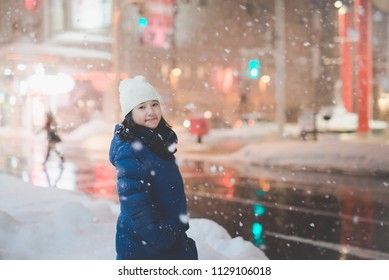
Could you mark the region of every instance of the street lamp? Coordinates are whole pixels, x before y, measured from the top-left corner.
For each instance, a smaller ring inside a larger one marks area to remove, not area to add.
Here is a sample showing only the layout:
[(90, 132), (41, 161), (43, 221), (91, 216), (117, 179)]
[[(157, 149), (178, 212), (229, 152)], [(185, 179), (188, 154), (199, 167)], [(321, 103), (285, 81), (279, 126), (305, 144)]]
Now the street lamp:
[(276, 17), (275, 26), (277, 39), (276, 46), (276, 50), (274, 53), (275, 57), (276, 71), (275, 79), (276, 91), (276, 115), (278, 126), (278, 133), (280, 138), (282, 138), (284, 133), (285, 117), (285, 53), (285, 0), (275, 0), (275, 19)]
[(120, 50), (119, 52), (120, 30), (120, 25), (122, 13), (126, 7), (130, 4), (139, 4), (144, 2), (144, 0), (126, 0), (122, 1), (118, 0), (113, 0), (112, 3), (112, 59), (113, 81), (111, 91), (111, 93), (105, 103), (104, 101), (105, 106), (110, 106), (110, 108), (106, 108), (106, 117), (112, 120), (117, 121), (119, 118), (119, 97), (117, 93), (117, 89), (119, 84), (120, 75), (119, 70), (119, 58)]

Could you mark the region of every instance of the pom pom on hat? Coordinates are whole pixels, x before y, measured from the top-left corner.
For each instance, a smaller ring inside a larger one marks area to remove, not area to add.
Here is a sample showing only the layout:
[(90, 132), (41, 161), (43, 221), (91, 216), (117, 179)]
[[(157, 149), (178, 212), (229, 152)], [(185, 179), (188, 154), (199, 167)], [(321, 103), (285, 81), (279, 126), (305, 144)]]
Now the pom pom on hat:
[(147, 82), (146, 77), (138, 75), (132, 79), (125, 79), (121, 81), (119, 85), (120, 101), (121, 109), (124, 115), (125, 116), (135, 108), (138, 104), (151, 100), (156, 100), (162, 103), (162, 98), (156, 90), (151, 84)]

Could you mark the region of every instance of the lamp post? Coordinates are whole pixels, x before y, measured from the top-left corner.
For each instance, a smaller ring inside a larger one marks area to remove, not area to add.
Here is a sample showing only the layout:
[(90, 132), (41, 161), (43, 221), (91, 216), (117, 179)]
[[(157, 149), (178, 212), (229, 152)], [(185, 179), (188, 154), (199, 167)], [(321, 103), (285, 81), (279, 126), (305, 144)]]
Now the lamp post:
[(276, 17), (275, 25), (277, 38), (275, 55), (276, 73), (276, 81), (275, 79), (276, 87), (276, 116), (278, 124), (278, 129), (279, 137), (282, 138), (283, 137), (285, 121), (285, 0), (275, 0), (275, 19)]
[(120, 24), (123, 10), (130, 4), (139, 4), (145, 2), (142, 0), (126, 0), (122, 1), (118, 0), (112, 0), (112, 31), (111, 29), (112, 36), (112, 64), (113, 80), (111, 85), (110, 94), (106, 94), (107, 98), (104, 100), (105, 112), (105, 116), (107, 120), (114, 121), (119, 121), (119, 96), (117, 92), (118, 87), (120, 78), (119, 64), (119, 60), (120, 52), (119, 45), (121, 30)]

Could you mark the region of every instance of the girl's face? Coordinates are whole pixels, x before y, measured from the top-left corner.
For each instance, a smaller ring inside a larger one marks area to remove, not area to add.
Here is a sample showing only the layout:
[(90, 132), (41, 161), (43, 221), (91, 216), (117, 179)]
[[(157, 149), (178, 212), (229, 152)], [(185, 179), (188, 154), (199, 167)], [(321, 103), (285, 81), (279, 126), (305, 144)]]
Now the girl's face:
[(154, 100), (152, 100), (141, 103), (132, 110), (132, 117), (133, 121), (137, 124), (151, 129), (155, 129), (158, 125), (161, 119), (162, 115), (162, 113), (160, 105), (158, 101)]

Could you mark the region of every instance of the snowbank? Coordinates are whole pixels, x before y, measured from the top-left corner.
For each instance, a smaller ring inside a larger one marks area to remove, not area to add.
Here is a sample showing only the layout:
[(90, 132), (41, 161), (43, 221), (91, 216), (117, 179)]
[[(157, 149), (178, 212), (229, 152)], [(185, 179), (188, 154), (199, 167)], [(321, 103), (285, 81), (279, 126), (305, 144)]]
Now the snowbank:
[[(119, 209), (119, 205), (107, 200), (95, 200), (82, 193), (52, 188), (40, 188), (24, 182), (17, 178), (9, 175), (0, 174), (0, 259), (71, 260), (108, 260), (116, 258), (114, 248), (116, 220)], [(213, 221), (205, 219), (193, 219), (189, 221), (191, 227), (188, 233), (198, 244), (199, 258), (205, 260), (228, 259), (268, 259), (264, 253), (250, 242), (242, 239), (241, 237), (231, 238), (225, 229)]]
[(341, 141), (329, 141), (306, 142), (302, 141), (289, 141), (249, 144), (239, 151), (227, 156), (233, 162), (248, 162), (252, 165), (270, 167), (283, 167), (296, 170), (334, 172), (352, 174), (366, 175), (389, 174), (389, 145), (384, 144)]

